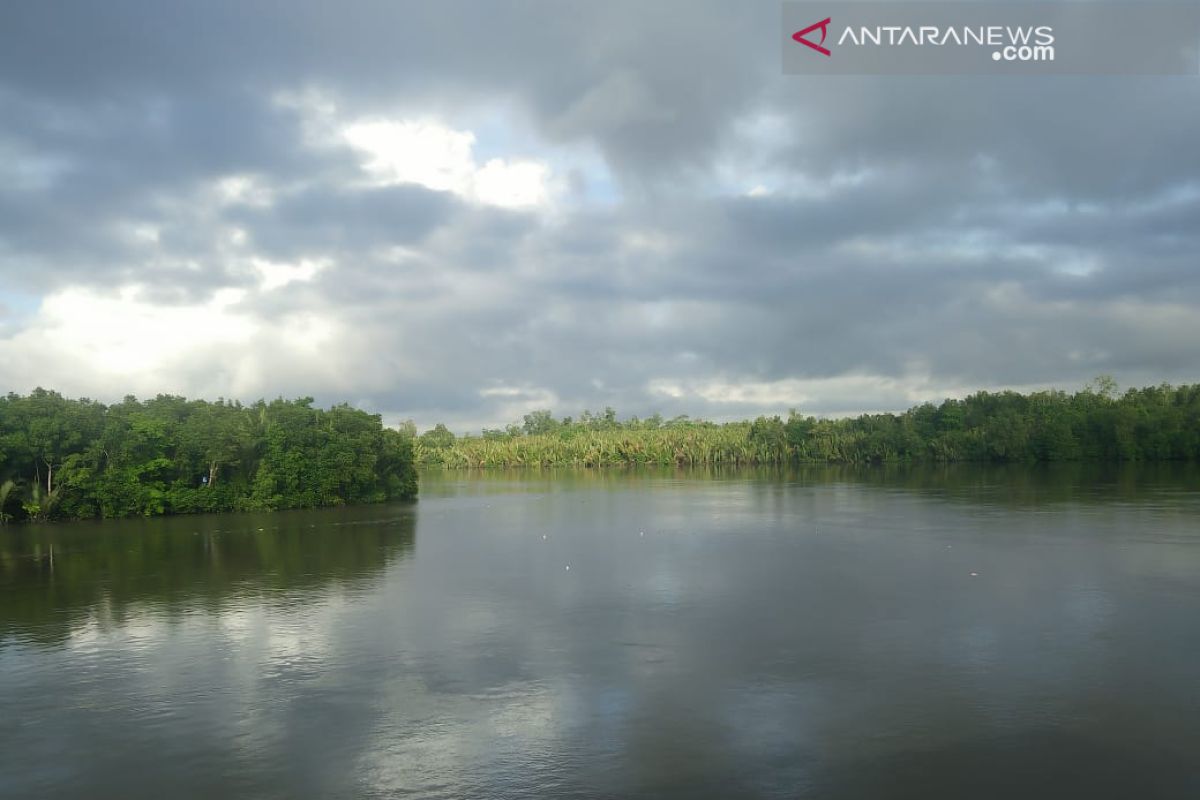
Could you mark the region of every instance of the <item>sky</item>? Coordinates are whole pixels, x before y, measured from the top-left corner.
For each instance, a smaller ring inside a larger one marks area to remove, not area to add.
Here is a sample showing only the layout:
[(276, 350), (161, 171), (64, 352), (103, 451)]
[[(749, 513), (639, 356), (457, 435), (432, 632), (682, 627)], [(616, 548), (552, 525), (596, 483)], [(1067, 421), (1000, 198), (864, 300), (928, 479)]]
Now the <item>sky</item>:
[(25, 393), (37, 386), (106, 401), (165, 393), (207, 398), (314, 397), (321, 404), (345, 402), (426, 428), (440, 421), (461, 432), (513, 422), (535, 409), (731, 419), (796, 410), (825, 416), (898, 409), (984, 389), (1076, 388), (1105, 373), (1123, 387), (1200, 379), (1200, 77), (842, 77), (783, 75), (780, 64), (780, 3), (685, 0), (578, 2), (128, 2), (2, 3), (0, 11), (0, 389)]

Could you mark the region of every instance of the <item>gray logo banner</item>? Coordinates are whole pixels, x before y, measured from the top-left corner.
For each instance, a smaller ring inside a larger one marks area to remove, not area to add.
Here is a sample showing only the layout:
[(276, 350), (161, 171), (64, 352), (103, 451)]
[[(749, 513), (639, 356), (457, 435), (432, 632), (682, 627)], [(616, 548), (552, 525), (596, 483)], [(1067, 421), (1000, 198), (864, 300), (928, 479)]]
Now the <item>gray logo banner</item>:
[(997, 74), (1200, 75), (1200, 1), (1184, 3), (1041, 2), (784, 2), (782, 12), (783, 28), (781, 38), (783, 71), (788, 74), (930, 75), (953, 74), (986, 75)]

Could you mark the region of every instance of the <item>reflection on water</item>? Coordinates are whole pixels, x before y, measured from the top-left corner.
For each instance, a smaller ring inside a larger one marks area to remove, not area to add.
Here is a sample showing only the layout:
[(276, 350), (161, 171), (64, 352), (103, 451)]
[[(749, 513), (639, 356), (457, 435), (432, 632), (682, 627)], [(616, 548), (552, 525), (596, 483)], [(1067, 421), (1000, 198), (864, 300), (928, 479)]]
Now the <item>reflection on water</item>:
[(675, 470), (452, 473), (426, 475), (419, 505), (0, 530), (0, 797), (496, 797), (1200, 797), (1200, 681), (1200, 509), (1196, 469), (1072, 467), (1064, 469)]
[[(412, 507), (399, 506), (262, 514), (238, 514), (11, 527), (0, 531), (0, 636), (23, 636), (54, 643), (84, 619), (97, 624), (122, 624), (129, 615), (175, 616), (198, 610), (219, 610), (223, 604), (256, 597), (283, 603), (303, 600), (326, 585), (352, 589), (380, 572), (392, 559), (412, 550), (415, 516)], [(329, 535), (349, 530), (353, 535)]]

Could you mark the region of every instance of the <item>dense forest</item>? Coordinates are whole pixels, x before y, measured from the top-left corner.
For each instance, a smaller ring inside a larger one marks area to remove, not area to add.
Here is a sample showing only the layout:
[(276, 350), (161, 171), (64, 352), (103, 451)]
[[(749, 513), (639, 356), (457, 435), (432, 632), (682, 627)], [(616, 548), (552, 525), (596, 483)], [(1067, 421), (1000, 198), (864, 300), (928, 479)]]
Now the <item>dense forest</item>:
[(786, 417), (761, 417), (753, 421), (720, 424), (681, 417), (619, 420), (613, 410), (558, 420), (545, 410), (526, 415), (523, 424), (458, 438), (442, 424), (416, 437), (416, 453), (420, 463), (459, 467), (515, 466), (519, 465), (706, 464), (977, 462), (1143, 461), (1200, 460), (1200, 385), (1147, 387), (1118, 393), (1112, 379), (1102, 378), (1076, 394), (1061, 391), (977, 393), (963, 399), (920, 405), (900, 414), (884, 413), (837, 419), (820, 419), (795, 412)]
[(0, 399), (0, 520), (109, 517), (326, 506), (414, 497), (417, 489), (412, 437), (382, 426), (380, 417), (342, 405), (325, 410), (312, 407), (313, 399), (260, 401), (246, 407), (237, 402), (192, 400), (165, 395), (141, 402), (130, 396), (116, 405), (65, 398), (56, 392), (38, 389), (26, 397), (11, 393)]
[(312, 399), (260, 401), (251, 405), (221, 400), (212, 402), (165, 395), (141, 402), (132, 397), (113, 405), (65, 398), (47, 389), (0, 398), (0, 520), (144, 516), (235, 510), (268, 510), (372, 502), (416, 496), (416, 464), (467, 467), (539, 465), (869, 463), (941, 462), (1200, 461), (1200, 385), (1147, 387), (1118, 393), (1110, 379), (1100, 379), (1080, 392), (979, 392), (965, 398), (918, 406), (900, 414), (867, 414), (851, 418), (823, 419), (796, 413), (728, 424), (681, 418), (619, 419), (613, 410), (560, 419), (543, 410), (526, 415), (522, 423), (461, 438), (440, 424), (418, 436), (411, 423), (397, 431), (383, 426), (380, 417), (344, 405), (315, 409)]

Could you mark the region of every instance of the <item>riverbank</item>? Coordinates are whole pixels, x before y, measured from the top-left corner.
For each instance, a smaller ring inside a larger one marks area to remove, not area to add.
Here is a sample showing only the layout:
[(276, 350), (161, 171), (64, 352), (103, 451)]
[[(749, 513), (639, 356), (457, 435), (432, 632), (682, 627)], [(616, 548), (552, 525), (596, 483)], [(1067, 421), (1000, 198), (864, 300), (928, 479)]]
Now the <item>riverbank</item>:
[(417, 463), (455, 468), (526, 466), (606, 466), (630, 464), (689, 465), (727, 464), (977, 462), (983, 463), (1200, 461), (1200, 385), (1146, 387), (1118, 395), (1110, 384), (1099, 383), (1076, 393), (1049, 391), (1027, 394), (978, 392), (963, 399), (916, 406), (900, 414), (884, 413), (837, 419), (820, 419), (798, 413), (723, 424), (680, 418), (619, 421), (611, 410), (603, 415), (557, 420), (544, 411), (525, 416), (525, 425), (458, 438), (441, 425), (414, 440)]

